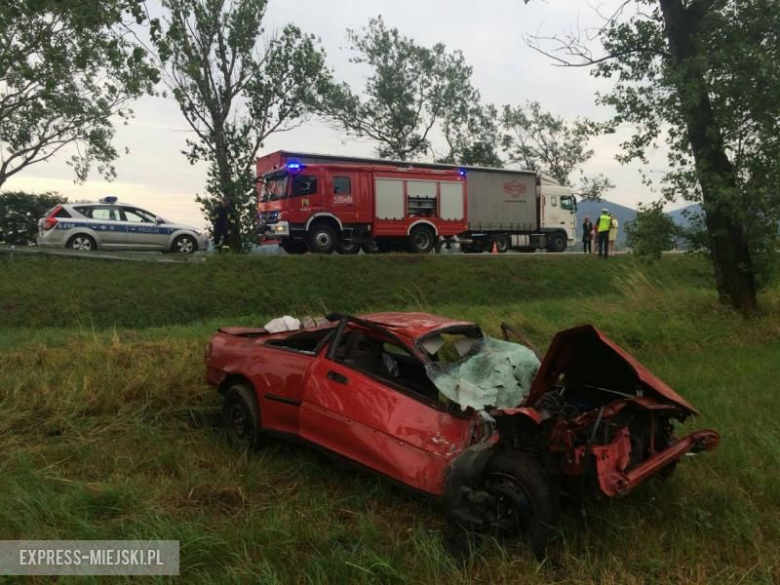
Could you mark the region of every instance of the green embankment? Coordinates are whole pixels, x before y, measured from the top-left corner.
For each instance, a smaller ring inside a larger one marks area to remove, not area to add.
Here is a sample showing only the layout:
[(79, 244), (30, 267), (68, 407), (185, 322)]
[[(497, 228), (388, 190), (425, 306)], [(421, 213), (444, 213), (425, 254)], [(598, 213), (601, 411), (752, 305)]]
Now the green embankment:
[[(625, 257), (603, 262), (593, 258), (442, 258), (390, 257), (214, 258), (203, 264), (167, 265), (40, 258), (0, 259), (0, 538), (180, 539), (185, 582), (557, 583), (567, 580), (586, 583), (778, 582), (780, 576), (780, 398), (780, 290), (774, 287), (762, 295), (763, 315), (749, 322), (719, 306), (711, 289), (708, 265), (696, 258), (672, 257), (649, 270)], [(557, 329), (591, 321), (633, 352), (664, 380), (699, 407), (703, 415), (680, 430), (713, 427), (724, 436), (718, 452), (684, 460), (669, 482), (651, 481), (625, 499), (590, 505), (586, 519), (567, 509), (548, 561), (540, 566), (521, 546), (489, 541), (460, 567), (441, 548), (442, 519), (435, 508), (376, 478), (341, 469), (309, 450), (273, 441), (249, 457), (232, 453), (216, 425), (220, 400), (203, 382), (202, 348), (212, 330), (220, 324), (260, 324), (278, 314), (324, 313), (329, 311), (424, 310), (478, 321), (496, 335), (500, 321), (508, 320), (544, 347)]]

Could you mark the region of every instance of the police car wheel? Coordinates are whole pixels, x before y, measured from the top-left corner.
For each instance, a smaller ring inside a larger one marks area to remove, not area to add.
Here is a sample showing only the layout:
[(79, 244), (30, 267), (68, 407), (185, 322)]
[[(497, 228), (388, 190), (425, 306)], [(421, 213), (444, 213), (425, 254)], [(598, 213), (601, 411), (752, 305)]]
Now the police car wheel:
[(177, 238), (174, 242), (173, 247), (173, 251), (183, 254), (191, 254), (197, 251), (197, 243), (192, 237), (184, 235)]
[(95, 240), (90, 236), (83, 234), (78, 234), (70, 239), (68, 243), (68, 248), (78, 251), (92, 251), (97, 250), (97, 246)]

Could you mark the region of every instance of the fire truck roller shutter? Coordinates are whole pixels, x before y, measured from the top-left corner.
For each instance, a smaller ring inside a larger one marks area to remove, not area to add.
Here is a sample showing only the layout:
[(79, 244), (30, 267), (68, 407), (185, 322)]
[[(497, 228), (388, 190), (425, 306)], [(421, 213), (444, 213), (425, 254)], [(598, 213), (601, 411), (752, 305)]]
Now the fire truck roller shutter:
[(376, 196), (375, 215), (377, 219), (404, 219), (404, 186), (402, 180), (395, 179), (377, 178), (375, 181), (375, 192)]
[(440, 195), (440, 212), (442, 220), (462, 220), (464, 216), (463, 183), (459, 182), (441, 182), (439, 187)]

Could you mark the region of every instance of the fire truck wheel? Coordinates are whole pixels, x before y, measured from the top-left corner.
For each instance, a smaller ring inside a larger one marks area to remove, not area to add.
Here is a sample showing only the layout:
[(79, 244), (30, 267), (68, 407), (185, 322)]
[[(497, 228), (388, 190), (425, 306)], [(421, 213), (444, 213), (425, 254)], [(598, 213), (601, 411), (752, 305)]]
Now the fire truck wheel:
[(337, 253), (347, 255), (357, 254), (360, 250), (360, 245), (353, 242), (346, 242), (340, 239), (335, 248)]
[(378, 244), (375, 240), (371, 240), (361, 245), (362, 250), (366, 254), (378, 254), (382, 252)]
[(408, 241), (410, 251), (414, 253), (430, 253), (434, 247), (436, 242), (436, 238), (432, 229), (428, 226), (420, 225), (412, 229)]
[(316, 254), (331, 254), (335, 248), (337, 240), (337, 234), (333, 228), (326, 224), (319, 224), (311, 227), (307, 234), (307, 243), (309, 251)]

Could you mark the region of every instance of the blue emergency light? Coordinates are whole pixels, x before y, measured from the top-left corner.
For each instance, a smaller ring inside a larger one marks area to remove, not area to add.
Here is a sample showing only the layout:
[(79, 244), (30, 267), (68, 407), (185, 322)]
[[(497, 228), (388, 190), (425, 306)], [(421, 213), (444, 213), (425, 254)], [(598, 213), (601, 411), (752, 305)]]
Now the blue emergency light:
[(467, 170), (464, 168), (460, 168), (459, 167), (458, 172), (460, 176), (465, 177), (467, 174)]
[(100, 203), (109, 204), (117, 203), (118, 199), (116, 196), (108, 196), (99, 200)]
[(300, 170), (306, 167), (302, 163), (296, 162), (291, 162), (286, 164), (286, 166), (287, 170), (294, 171)]

